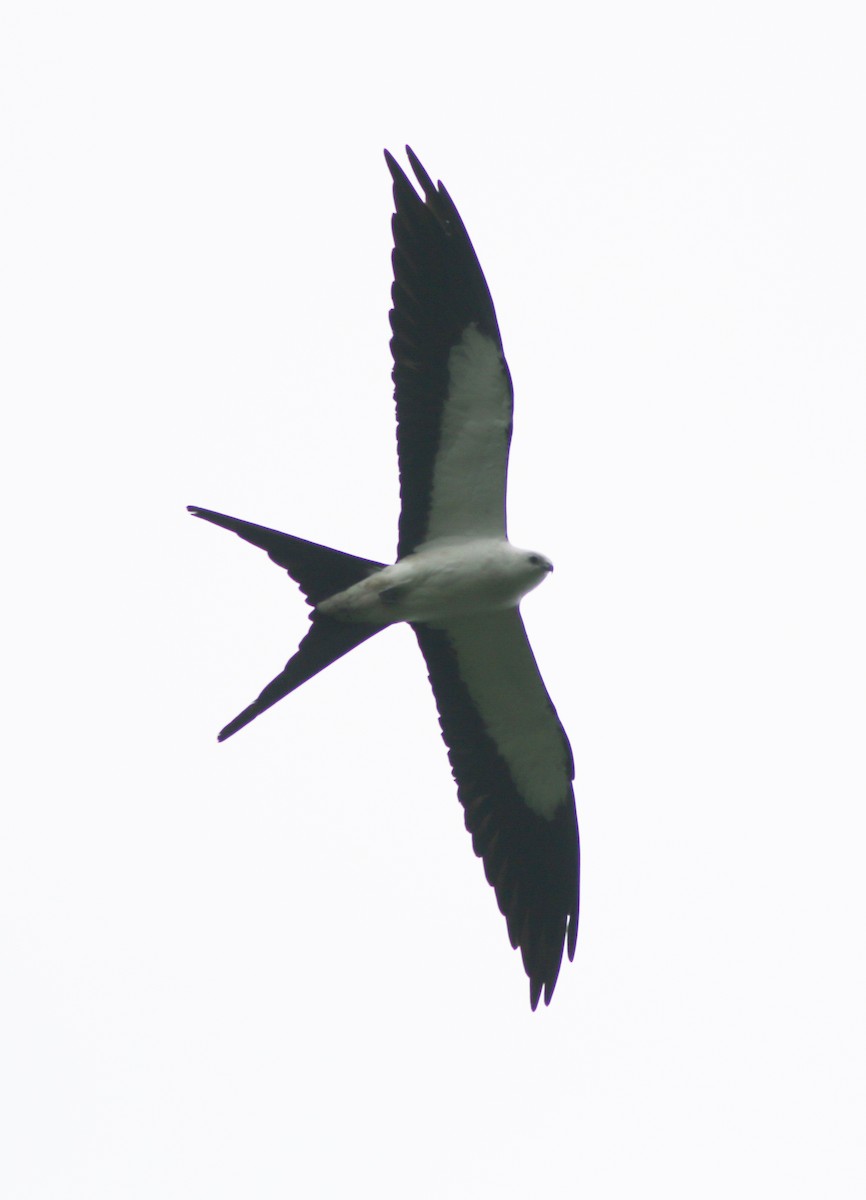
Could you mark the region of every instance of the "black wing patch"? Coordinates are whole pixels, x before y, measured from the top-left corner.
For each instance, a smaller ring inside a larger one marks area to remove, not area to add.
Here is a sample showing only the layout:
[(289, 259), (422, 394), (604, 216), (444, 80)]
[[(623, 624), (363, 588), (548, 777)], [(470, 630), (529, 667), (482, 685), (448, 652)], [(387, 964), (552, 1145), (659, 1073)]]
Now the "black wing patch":
[(399, 526), (398, 559), (407, 556), (425, 540), (436, 455), (449, 380), (448, 355), (471, 325), (492, 339), (501, 352), (501, 341), (494, 306), (481, 267), (457, 209), (441, 182), (436, 187), (411, 149), (407, 147), (408, 159), (425, 195), (423, 201), (389, 151), (384, 152), (393, 180), (395, 211), (392, 221), (394, 243), (391, 324), (402, 511)]
[(549, 820), (533, 812), (522, 798), (461, 677), (456, 653), (445, 631), (418, 624), (413, 626), (426, 662), (440, 717), (440, 724), (475, 852), (483, 860), (488, 882), (494, 887), (500, 910), (506, 918), (511, 945), (520, 948), (525, 969), (530, 981), (530, 1000), (534, 1011), (543, 992), (546, 1005), (551, 1001), (566, 944), (570, 961), (575, 954), (579, 907), (579, 839), (573, 792), (568, 784), (568, 799)]

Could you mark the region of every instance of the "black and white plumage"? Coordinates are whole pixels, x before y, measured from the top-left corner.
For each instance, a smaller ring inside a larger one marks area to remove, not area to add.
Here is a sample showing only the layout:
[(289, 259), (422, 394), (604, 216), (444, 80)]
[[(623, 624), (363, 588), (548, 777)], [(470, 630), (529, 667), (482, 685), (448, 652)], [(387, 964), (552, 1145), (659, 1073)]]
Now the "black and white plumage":
[(389, 567), (195, 506), (190, 511), (260, 547), (300, 585), (312, 608), (310, 629), (286, 667), (218, 737), (226, 739), (323, 668), (390, 624), (409, 622), (425, 657), (466, 825), (529, 976), (531, 1007), (552, 998), (565, 946), (573, 959), (578, 926), (579, 852), (571, 748), (539, 673), (519, 612), (519, 600), (553, 569), (545, 556), (512, 547), (506, 535), (506, 478), (512, 423), (512, 388), (490, 292), (461, 218), (442, 184), (435, 185), (408, 146), (409, 161), (423, 192), (423, 199), (387, 150), (395, 202), (391, 323), (401, 496), (397, 561)]

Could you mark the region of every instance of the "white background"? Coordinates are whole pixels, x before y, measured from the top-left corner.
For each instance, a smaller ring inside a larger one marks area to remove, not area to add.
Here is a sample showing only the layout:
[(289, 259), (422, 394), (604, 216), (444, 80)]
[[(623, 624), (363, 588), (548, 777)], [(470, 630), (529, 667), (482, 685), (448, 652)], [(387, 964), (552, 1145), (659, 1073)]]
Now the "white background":
[[(264, 3), (11, 3), (0, 18), (3, 582), (3, 789), (0, 858), (0, 1193), (5, 1198), (389, 1197), (863, 1196), (866, 1104), (865, 815), (866, 211), (864, 33), (857, 3), (534, 4), (519, 11), (472, 3), (308, 6)], [(381, 150), (409, 142), (455, 197), (488, 275), (517, 392), (509, 509), (512, 539), (551, 555), (557, 572), (523, 607), (538, 658), (575, 750), (584, 868), (580, 940), (549, 1009), (530, 1013), (527, 984), (463, 826), (422, 661), (408, 630), (383, 633), (220, 748), (214, 735), (283, 666), (307, 625), (302, 597), (263, 554), (186, 516), (186, 503), (209, 506), (373, 558), (392, 559), (398, 507), (388, 336), (391, 189)]]

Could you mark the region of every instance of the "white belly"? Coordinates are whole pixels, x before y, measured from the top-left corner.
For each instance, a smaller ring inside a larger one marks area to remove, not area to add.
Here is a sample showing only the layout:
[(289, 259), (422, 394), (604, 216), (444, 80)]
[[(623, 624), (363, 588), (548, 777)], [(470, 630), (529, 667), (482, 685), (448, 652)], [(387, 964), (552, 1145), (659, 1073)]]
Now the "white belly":
[(370, 622), (384, 625), (403, 621), (431, 623), (516, 606), (523, 595), (539, 584), (551, 568), (543, 557), (517, 549), (502, 539), (450, 540), (425, 545), (408, 557), (319, 604), (317, 609), (324, 614), (348, 622)]

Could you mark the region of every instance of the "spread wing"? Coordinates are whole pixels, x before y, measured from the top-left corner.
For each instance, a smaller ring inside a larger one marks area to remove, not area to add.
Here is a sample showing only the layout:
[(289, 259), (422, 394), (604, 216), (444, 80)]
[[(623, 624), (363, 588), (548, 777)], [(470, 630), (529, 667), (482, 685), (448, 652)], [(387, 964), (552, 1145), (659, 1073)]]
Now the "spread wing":
[(414, 153), (407, 147), (409, 161), (424, 193), (423, 201), (393, 157), (386, 150), (386, 159), (394, 181), (393, 272), (391, 326), (402, 508), (399, 526), (398, 558), (404, 557), (426, 541), (447, 536), (506, 536), (505, 494), (512, 414), (512, 385), (503, 353), (494, 307), (481, 267), (457, 210), (442, 184), (434, 185)]
[(579, 839), (572, 783), (574, 772), (570, 746), (538, 670), (518, 609), (514, 609), (434, 626), (417, 624), (414, 628), (427, 665), (467, 827), (506, 920), (512, 947), (520, 947), (535, 1010), (543, 989), (545, 1004), (550, 1002), (566, 945), (571, 960), (576, 948), (579, 899)]

